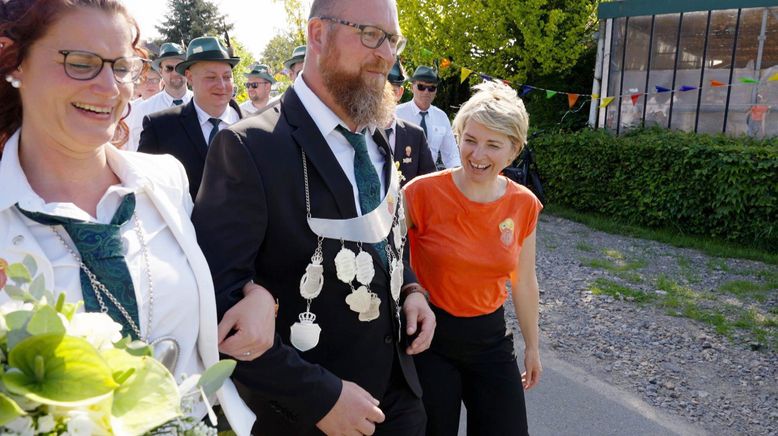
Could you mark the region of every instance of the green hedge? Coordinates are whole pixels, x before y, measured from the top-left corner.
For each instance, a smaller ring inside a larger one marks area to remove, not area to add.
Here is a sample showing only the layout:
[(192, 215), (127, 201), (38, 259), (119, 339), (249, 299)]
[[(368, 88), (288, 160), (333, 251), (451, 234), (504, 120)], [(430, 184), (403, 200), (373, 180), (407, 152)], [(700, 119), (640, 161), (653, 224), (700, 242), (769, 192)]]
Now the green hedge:
[(531, 141), (549, 202), (584, 212), (602, 214), (626, 223), (655, 228), (675, 228), (683, 233), (712, 236), (778, 252), (778, 138), (760, 142), (744, 137), (734, 138), (652, 129), (635, 131), (619, 137), (604, 131), (586, 130), (574, 133), (555, 133), (538, 136)]

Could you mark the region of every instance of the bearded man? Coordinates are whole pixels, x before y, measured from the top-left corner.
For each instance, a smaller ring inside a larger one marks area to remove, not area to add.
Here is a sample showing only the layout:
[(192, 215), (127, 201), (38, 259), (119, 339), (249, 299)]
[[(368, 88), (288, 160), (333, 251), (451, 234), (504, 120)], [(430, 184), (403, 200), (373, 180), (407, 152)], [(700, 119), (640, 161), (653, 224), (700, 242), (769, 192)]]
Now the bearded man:
[(248, 293), (267, 293), (277, 300), (275, 324), (272, 307), (260, 314), (270, 320), (266, 339), (274, 345), (256, 360), (238, 363), (234, 376), (246, 400), (257, 415), (256, 435), (364, 434), (423, 435), (426, 418), (412, 356), (428, 348), (436, 322), (423, 290), (408, 266), (403, 264), (404, 216), (398, 177), (383, 129), (391, 119), (395, 101), (386, 76), (406, 42), (399, 32), (396, 3), (392, 0), (314, 0), (307, 28), (307, 58), (302, 72), (281, 99), (278, 111), (266, 111), (219, 132), (209, 148), (204, 176), (192, 217), (213, 277), (220, 316)]

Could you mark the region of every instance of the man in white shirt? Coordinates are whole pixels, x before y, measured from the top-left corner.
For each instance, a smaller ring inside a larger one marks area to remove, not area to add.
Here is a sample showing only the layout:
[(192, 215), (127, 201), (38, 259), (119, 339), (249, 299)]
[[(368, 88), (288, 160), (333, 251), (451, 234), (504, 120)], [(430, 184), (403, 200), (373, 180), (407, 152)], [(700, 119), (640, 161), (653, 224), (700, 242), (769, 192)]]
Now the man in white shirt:
[(227, 127), (242, 118), (242, 112), (232, 97), (234, 89), (232, 70), (240, 59), (236, 57), (232, 57), (216, 37), (200, 37), (191, 41), (187, 50), (187, 58), (175, 67), (177, 73), (185, 76), (193, 91), (193, 98), (188, 104), (177, 106), (145, 116), (138, 151), (155, 154), (170, 154), (177, 158), (185, 167), (189, 180), (192, 199), (196, 198), (203, 172), (208, 146), (218, 131)]
[(246, 114), (254, 114), (267, 106), (269, 99), (271, 88), (276, 81), (270, 73), (268, 67), (265, 65), (254, 64), (249, 72), (243, 75), (248, 79), (245, 85), (248, 93), (249, 99), (241, 104), (240, 107)]
[(176, 106), (188, 104), (192, 97), (192, 92), (188, 90), (186, 78), (175, 71), (175, 67), (184, 60), (186, 53), (180, 45), (168, 42), (163, 44), (160, 48), (160, 54), (152, 63), (152, 68), (160, 73), (164, 84), (164, 90), (146, 100), (133, 104), (127, 123), (130, 130), (130, 137), (124, 148), (130, 151), (137, 151), (143, 126), (143, 118), (147, 115), (154, 113)]
[(458, 148), (451, 127), (450, 121), (446, 113), (432, 104), (436, 95), (437, 87), (439, 80), (437, 73), (433, 68), (426, 66), (419, 66), (411, 78), (412, 90), (414, 97), (412, 101), (399, 105), (395, 111), (398, 118), (409, 121), (422, 127), (425, 132), (430, 150), (438, 168), (439, 169), (461, 166)]

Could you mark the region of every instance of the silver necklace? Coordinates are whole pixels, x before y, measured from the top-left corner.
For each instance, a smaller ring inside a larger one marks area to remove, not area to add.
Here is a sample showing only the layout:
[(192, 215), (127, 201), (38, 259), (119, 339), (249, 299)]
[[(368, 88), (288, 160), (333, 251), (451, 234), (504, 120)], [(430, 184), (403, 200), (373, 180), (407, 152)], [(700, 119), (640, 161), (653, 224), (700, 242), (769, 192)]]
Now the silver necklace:
[(146, 331), (146, 336), (142, 335), (140, 329), (124, 307), (108, 289), (105, 285), (100, 282), (95, 275), (84, 263), (81, 258), (76, 252), (65, 240), (54, 226), (49, 226), (51, 230), (70, 253), (77, 262), (82, 271), (86, 274), (97, 299), (102, 313), (108, 313), (108, 308), (104, 301), (103, 296), (107, 297), (111, 302), (120, 312), (138, 338), (147, 343), (151, 327), (154, 299), (153, 286), (147, 245), (144, 238), (137, 213), (133, 213), (133, 217), (134, 229), (140, 243), (148, 285), (148, 290), (147, 297), (148, 301)]

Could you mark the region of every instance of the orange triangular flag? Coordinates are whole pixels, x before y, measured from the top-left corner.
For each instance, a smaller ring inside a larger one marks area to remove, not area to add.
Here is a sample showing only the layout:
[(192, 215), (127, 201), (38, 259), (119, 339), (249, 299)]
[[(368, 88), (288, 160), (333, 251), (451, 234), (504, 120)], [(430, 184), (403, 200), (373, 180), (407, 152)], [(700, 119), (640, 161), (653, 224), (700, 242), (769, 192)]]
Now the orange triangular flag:
[(717, 87), (726, 86), (726, 84), (722, 82), (714, 80), (710, 80), (712, 81), (710, 83), (712, 87)]
[(467, 68), (463, 67), (462, 66), (461, 73), (461, 83), (463, 83), (469, 76), (472, 72), (473, 71)]
[(605, 108), (606, 107), (613, 101), (615, 97), (605, 97), (601, 99), (601, 103), (599, 107), (601, 108)]
[(447, 68), (451, 66), (451, 61), (447, 58), (443, 58), (440, 63), (440, 69), (442, 70)]
[(579, 94), (569, 93), (567, 95), (569, 108), (572, 109), (576, 103), (579, 97)]
[(638, 93), (635, 93), (630, 96), (633, 106), (636, 105), (639, 99), (642, 94)]

